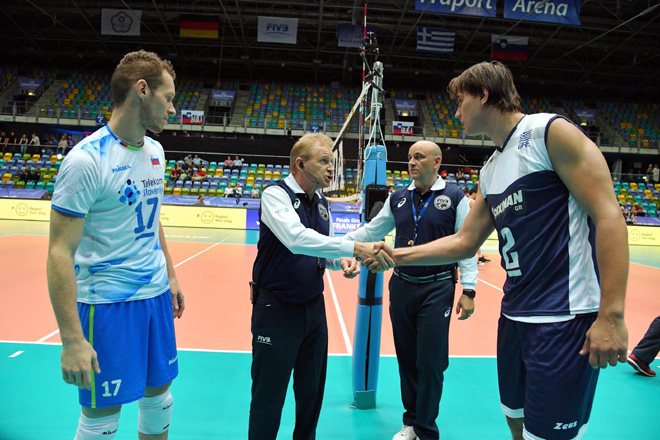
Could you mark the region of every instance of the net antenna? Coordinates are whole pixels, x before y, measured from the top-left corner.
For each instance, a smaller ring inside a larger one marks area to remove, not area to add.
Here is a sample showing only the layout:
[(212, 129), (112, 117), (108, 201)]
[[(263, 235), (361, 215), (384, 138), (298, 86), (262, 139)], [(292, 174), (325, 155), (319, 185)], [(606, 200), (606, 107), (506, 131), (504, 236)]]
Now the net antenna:
[[(377, 41), (374, 32), (366, 32), (360, 52), (365, 72), (361, 92), (347, 116), (333, 145), (333, 154), (335, 174), (327, 195), (333, 198), (338, 197), (345, 200), (359, 200), (362, 194), (363, 186), (363, 163), (367, 149), (377, 145), (386, 145), (380, 122), (380, 116), (384, 98), (383, 81), (383, 64), (378, 60), (379, 50)], [(371, 110), (368, 115), (367, 109)]]

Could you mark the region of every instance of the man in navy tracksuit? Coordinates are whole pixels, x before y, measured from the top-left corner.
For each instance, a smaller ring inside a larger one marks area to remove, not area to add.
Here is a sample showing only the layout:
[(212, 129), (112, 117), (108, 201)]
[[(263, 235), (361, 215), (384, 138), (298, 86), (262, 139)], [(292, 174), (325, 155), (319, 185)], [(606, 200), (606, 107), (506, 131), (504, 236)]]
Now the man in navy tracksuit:
[(302, 137), (294, 146), (290, 154), (290, 167), (292, 174), (265, 189), (261, 199), (258, 252), (253, 269), (252, 297), (253, 309), (251, 330), (253, 335), (252, 394), (249, 422), (249, 440), (276, 440), (289, 379), (293, 370), (296, 405), (296, 421), (293, 440), (311, 440), (316, 438), (316, 429), (323, 399), (326, 374), (328, 338), (323, 292), (323, 275), (326, 267), (344, 271), (344, 276), (352, 278), (360, 272), (357, 261), (348, 257), (354, 256), (366, 259), (373, 255), (373, 244), (359, 243), (334, 237), (327, 201), (317, 189), (328, 187), (333, 177), (332, 140), (323, 134), (309, 134)]
[[(402, 430), (394, 436), (394, 440), (439, 439), (439, 433), (436, 423), (443, 386), (443, 373), (448, 365), (448, 336), (450, 317), (454, 299), (456, 263), (430, 266), (396, 267), (390, 281), (390, 312), (401, 381), (402, 400), (405, 410)], [(448, 185), (437, 175), (442, 159), (439, 146), (429, 141), (420, 141), (410, 147), (408, 158), (409, 173), (413, 180), (411, 185), (393, 192), (378, 215), (368, 224), (348, 234), (345, 238), (361, 241), (375, 241), (381, 239), (396, 227), (395, 248), (406, 247), (424, 243), (452, 234), (460, 229), (469, 210), (469, 200), (456, 185)], [(461, 315), (459, 319), (466, 319), (473, 313), (477, 270), (476, 256), (459, 262), (463, 292), (457, 304), (456, 313)]]

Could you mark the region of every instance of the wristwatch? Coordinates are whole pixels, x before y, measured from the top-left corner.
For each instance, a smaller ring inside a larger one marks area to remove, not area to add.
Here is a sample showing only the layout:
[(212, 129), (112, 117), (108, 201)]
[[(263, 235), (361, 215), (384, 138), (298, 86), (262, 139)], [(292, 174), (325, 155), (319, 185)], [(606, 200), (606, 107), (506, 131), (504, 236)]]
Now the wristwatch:
[(464, 295), (472, 299), (474, 299), (476, 295), (476, 291), (472, 289), (464, 289), (462, 293)]

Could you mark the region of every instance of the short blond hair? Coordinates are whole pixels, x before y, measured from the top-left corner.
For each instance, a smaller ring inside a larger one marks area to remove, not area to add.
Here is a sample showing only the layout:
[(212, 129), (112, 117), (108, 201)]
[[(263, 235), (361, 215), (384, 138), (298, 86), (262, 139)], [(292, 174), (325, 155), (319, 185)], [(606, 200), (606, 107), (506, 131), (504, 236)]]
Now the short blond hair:
[(314, 148), (317, 144), (326, 145), (332, 149), (333, 142), (331, 138), (321, 133), (308, 133), (300, 138), (294, 145), (290, 153), (290, 169), (293, 170), (296, 168), (296, 158), (300, 157), (305, 161), (310, 159), (315, 153)]
[(125, 55), (116, 68), (111, 79), (111, 88), (114, 106), (119, 107), (124, 103), (132, 86), (140, 79), (144, 79), (150, 87), (155, 89), (162, 84), (162, 74), (164, 70), (175, 80), (176, 76), (174, 69), (170, 61), (161, 59), (156, 53), (140, 50)]

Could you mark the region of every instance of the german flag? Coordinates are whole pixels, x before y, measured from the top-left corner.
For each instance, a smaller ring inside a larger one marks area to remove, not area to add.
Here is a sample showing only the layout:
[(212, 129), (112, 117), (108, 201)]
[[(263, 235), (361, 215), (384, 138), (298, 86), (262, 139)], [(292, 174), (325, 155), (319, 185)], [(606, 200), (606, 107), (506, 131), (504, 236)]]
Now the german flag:
[(196, 16), (182, 15), (180, 18), (180, 37), (199, 38), (203, 38), (218, 39), (218, 34), (219, 24), (217, 20), (214, 20), (207, 16)]

